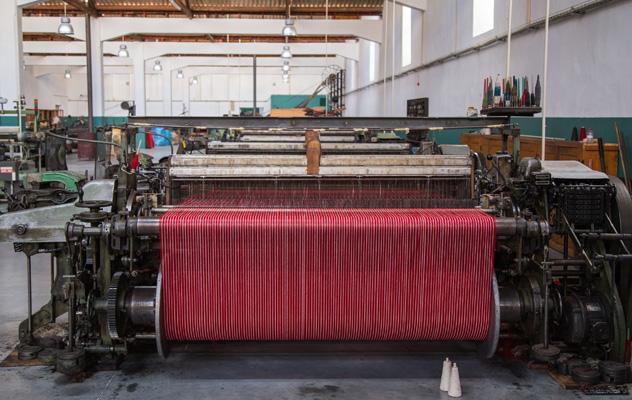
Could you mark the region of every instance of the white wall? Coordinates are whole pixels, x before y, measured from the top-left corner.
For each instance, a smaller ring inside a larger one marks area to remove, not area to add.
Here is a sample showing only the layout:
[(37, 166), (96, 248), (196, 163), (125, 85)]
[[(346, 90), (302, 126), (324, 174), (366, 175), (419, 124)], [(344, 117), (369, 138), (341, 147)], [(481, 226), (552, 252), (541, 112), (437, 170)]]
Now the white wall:
[(32, 108), (35, 98), (39, 103), (39, 108), (44, 109), (54, 109), (58, 106), (63, 109), (65, 115), (87, 115), (87, 97), (86, 74), (73, 71), (72, 78), (68, 80), (64, 78), (64, 67), (51, 68), (51, 73), (36, 73), (32, 67), (27, 67), (23, 72), (23, 90), (28, 108)]
[[(632, 116), (632, 104), (627, 97), (632, 91), (630, 75), (632, 58), (632, 24), (632, 1), (620, 1), (584, 15), (575, 17), (550, 26), (548, 116)], [(430, 116), (464, 116), (468, 106), (480, 107), (482, 96), (482, 82), (485, 76), (503, 74), (505, 70), (506, 44), (502, 43), (478, 52), (400, 77), (395, 80), (395, 97), (391, 97), (391, 83), (387, 82), (386, 87), (380, 84), (348, 94), (346, 116), (392, 115), (404, 117), (407, 98), (430, 97)], [(507, 33), (507, 0), (495, 0), (495, 29), (472, 39), (472, 0), (430, 0), (422, 22), (421, 16), (414, 17), (413, 30), (413, 43), (422, 43), (419, 59), (413, 56), (413, 64), (420, 65)], [(542, 74), (544, 31), (540, 30), (514, 37), (512, 41), (512, 75), (533, 77)], [(545, 0), (514, 0), (514, 30), (529, 23), (528, 3), (532, 3), (531, 22), (543, 18), (545, 10)], [(348, 77), (347, 88), (367, 86), (368, 54), (361, 49), (356, 73)], [(552, 14), (586, 1), (583, 0), (556, 0), (551, 2)], [(387, 74), (390, 74), (391, 54), (388, 50)], [(395, 41), (401, 40), (396, 23)], [(400, 64), (396, 51), (396, 66)]]
[[(191, 66), (173, 69), (169, 72), (155, 72), (150, 69), (154, 62), (148, 62), (145, 75), (146, 115), (180, 115), (186, 105), (187, 115), (204, 116), (220, 116), (232, 112), (239, 113), (239, 107), (253, 107), (253, 86), (252, 67), (247, 65), (227, 67), (212, 65)], [(49, 66), (27, 66), (23, 73), (25, 85), (23, 92), (30, 107), (34, 99), (38, 99), (40, 108), (51, 109), (60, 106), (66, 115), (87, 115), (87, 91), (85, 67)], [(324, 66), (294, 66), (290, 72), (291, 80), (285, 84), (281, 78), (280, 61), (271, 66), (269, 61), (263, 60), (257, 70), (257, 105), (269, 112), (269, 99), (272, 94), (311, 94), (317, 85), (323, 80), (328, 69), (325, 65), (338, 64), (343, 61), (332, 59), (319, 62)], [(134, 99), (134, 78), (132, 66), (106, 66), (104, 74), (104, 116), (124, 116), (128, 113), (120, 108), (120, 102)], [(189, 58), (186, 62), (202, 64), (209, 61), (204, 58)], [(164, 90), (170, 85), (172, 89), (170, 109), (165, 103), (169, 99)], [(64, 79), (64, 70), (71, 68), (72, 79)], [(184, 79), (177, 79), (177, 69), (182, 69), (185, 75)], [(189, 85), (192, 76), (198, 77), (198, 85)], [(309, 61), (295, 61), (294, 64), (309, 64)], [(221, 65), (222, 59), (214, 61)], [(226, 59), (225, 66), (230, 63)]]
[[(244, 66), (231, 68), (221, 67), (192, 67), (183, 69), (184, 79), (177, 79), (175, 70), (171, 80), (173, 89), (171, 115), (177, 115), (182, 113), (184, 104), (189, 115), (200, 116), (217, 116), (231, 113), (238, 114), (240, 107), (253, 107), (253, 79), (251, 67)], [(269, 99), (272, 94), (311, 94), (315, 88), (324, 78), (321, 68), (293, 68), (290, 81), (286, 84), (282, 81), (279, 67), (257, 67), (257, 106), (262, 107), (269, 112)], [(147, 115), (158, 115), (159, 109), (163, 104), (161, 99), (156, 105), (148, 106)], [(190, 79), (195, 75), (198, 79), (198, 85), (190, 84)]]

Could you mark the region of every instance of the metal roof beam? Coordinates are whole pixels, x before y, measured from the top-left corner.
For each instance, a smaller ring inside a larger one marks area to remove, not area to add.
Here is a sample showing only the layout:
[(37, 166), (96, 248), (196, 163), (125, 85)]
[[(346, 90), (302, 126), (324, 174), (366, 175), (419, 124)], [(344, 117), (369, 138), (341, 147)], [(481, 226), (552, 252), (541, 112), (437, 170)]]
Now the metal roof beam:
[(94, 4), (93, 0), (88, 1), (87, 3), (80, 0), (62, 0), (67, 4), (88, 14), (93, 17), (98, 17), (98, 13), (94, 5)]
[(193, 17), (193, 13), (189, 3), (189, 0), (169, 0), (172, 5), (179, 11), (183, 12), (187, 17), (187, 18), (192, 19)]

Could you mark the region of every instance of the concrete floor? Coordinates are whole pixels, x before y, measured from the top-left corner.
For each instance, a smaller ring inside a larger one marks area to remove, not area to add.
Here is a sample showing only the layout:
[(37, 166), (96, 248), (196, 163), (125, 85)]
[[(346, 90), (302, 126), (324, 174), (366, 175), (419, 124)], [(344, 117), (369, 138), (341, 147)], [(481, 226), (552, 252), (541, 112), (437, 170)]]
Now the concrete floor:
[[(345, 345), (306, 345), (233, 345), (181, 346), (166, 361), (153, 354), (136, 354), (128, 358), (118, 370), (97, 372), (80, 383), (73, 381), (47, 367), (0, 367), (0, 399), (46, 399), (68, 397), (79, 399), (244, 399), (309, 399), (313, 400), (378, 399), (448, 399), (447, 395), (438, 390), (442, 357), (448, 355), (459, 364), (464, 399), (574, 399), (584, 397), (577, 393), (563, 390), (544, 373), (530, 370), (522, 363), (506, 364), (499, 360), (481, 361), (473, 354), (435, 353), (422, 352), (415, 345), (389, 345), (377, 346)], [(4, 359), (17, 342), (17, 326), (26, 314), (26, 291), (25, 256), (14, 252), (11, 244), (0, 242), (0, 359)], [(40, 255), (33, 258), (33, 280), (34, 306), (38, 307), (48, 301), (49, 259), (47, 255)], [(77, 170), (88, 167), (86, 163), (72, 165)]]

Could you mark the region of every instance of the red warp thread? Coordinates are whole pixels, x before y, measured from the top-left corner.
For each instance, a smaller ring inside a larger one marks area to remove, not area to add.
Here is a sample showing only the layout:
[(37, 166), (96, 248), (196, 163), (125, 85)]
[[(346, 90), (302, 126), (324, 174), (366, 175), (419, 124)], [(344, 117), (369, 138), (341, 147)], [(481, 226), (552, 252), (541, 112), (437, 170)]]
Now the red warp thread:
[(489, 330), (495, 230), (495, 219), (477, 210), (433, 209), (176, 209), (163, 214), (160, 223), (163, 331), (168, 340), (484, 340)]

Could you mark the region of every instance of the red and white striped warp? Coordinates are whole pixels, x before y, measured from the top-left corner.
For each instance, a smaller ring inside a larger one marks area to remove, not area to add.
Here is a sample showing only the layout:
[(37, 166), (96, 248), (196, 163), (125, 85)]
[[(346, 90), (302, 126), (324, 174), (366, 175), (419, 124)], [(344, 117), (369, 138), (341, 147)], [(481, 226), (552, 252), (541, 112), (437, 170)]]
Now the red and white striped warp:
[(163, 329), (168, 340), (484, 340), (489, 330), (495, 227), (495, 219), (477, 210), (433, 209), (175, 209), (162, 215), (160, 227)]

